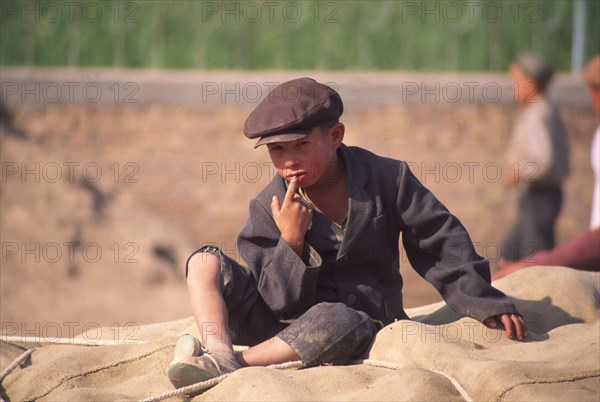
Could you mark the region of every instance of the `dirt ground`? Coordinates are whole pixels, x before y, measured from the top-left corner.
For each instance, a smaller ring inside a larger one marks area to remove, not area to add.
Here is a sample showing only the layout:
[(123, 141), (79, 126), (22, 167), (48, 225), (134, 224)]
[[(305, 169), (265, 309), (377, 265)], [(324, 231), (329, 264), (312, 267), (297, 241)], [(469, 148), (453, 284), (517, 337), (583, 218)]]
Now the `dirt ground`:
[[(14, 124), (26, 133), (27, 139), (16, 138), (6, 126), (2, 131), (2, 261), (0, 318), (3, 332), (38, 333), (53, 322), (64, 329), (76, 321), (80, 330), (88, 324), (121, 326), (129, 322), (139, 324), (176, 319), (190, 315), (183, 270), (186, 257), (203, 244), (214, 243), (236, 258), (235, 237), (247, 218), (248, 201), (266, 185), (274, 173), (264, 149), (253, 150), (253, 143), (242, 136), (242, 125), (251, 108), (244, 106), (191, 106), (146, 104), (121, 106), (52, 105), (14, 108)], [(512, 105), (440, 104), (391, 105), (363, 108), (342, 117), (347, 129), (345, 144), (365, 147), (379, 154), (408, 161), (413, 171), (466, 226), (479, 252), (493, 262), (498, 259), (499, 245), (514, 219), (516, 193), (501, 186), (502, 157), (517, 110)], [(589, 108), (562, 106), (560, 112), (567, 128), (571, 146), (572, 171), (565, 188), (566, 196), (557, 231), (559, 243), (588, 228), (593, 175), (590, 166), (589, 145), (598, 120)], [(405, 280), (405, 305), (411, 307), (439, 300), (439, 296), (431, 286), (415, 274), (404, 256), (400, 267)], [(99, 262), (76, 251), (75, 262), (66, 257), (73, 240), (99, 244), (104, 253)], [(59, 244), (63, 255), (55, 262), (50, 245)], [(62, 168), (62, 178), (53, 183), (55, 164)], [(74, 166), (75, 180), (68, 180), (68, 166)], [(35, 169), (38, 162), (39, 178), (22, 170)], [(96, 180), (86, 186), (85, 178)], [(126, 256), (141, 257), (126, 261)], [(101, 166), (100, 177), (94, 172)]]

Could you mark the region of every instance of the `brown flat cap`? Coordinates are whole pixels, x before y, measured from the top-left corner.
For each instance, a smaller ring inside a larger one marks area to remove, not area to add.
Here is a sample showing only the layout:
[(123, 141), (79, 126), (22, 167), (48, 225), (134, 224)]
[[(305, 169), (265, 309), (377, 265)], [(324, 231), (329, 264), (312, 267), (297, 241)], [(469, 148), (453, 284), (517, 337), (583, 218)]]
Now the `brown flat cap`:
[(590, 60), (587, 64), (584, 69), (583, 74), (583, 78), (587, 84), (591, 87), (598, 88), (600, 87), (600, 55), (596, 55), (592, 60)]
[(338, 121), (343, 112), (343, 104), (340, 96), (335, 90), (310, 78), (304, 77), (282, 83), (273, 89), (261, 102), (247, 118), (244, 125), (244, 135), (250, 139), (260, 138), (255, 147), (270, 143), (284, 141), (292, 141), (305, 137), (314, 127), (324, 123), (333, 123)]

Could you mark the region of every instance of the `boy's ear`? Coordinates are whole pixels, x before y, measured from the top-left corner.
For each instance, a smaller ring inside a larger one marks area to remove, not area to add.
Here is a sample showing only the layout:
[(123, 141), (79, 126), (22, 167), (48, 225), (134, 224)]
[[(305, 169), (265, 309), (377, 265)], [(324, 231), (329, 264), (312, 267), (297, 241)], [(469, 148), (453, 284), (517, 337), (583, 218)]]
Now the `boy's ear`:
[(329, 131), (336, 149), (341, 145), (344, 137), (345, 130), (345, 126), (340, 121), (333, 126), (331, 127)]

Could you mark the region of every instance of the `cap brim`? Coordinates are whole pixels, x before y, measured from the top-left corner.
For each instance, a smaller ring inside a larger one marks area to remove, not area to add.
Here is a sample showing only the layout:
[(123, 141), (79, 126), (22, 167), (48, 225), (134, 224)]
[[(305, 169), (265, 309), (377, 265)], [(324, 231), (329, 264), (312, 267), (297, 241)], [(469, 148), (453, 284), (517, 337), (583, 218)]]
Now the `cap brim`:
[(295, 133), (277, 134), (260, 138), (258, 142), (255, 144), (254, 148), (264, 145), (277, 142), (285, 142), (294, 141), (305, 137), (309, 134), (310, 130), (306, 133)]

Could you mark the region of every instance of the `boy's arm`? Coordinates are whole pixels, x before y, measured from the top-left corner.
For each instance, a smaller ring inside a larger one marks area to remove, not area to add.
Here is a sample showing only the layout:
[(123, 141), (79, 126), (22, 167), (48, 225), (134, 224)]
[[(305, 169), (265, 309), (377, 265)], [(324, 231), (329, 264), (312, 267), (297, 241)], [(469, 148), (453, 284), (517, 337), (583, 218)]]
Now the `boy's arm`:
[(437, 289), (450, 308), (463, 315), (470, 316), (493, 328), (500, 322), (507, 328), (507, 336), (527, 333), (520, 314), (512, 302), (500, 291), (492, 287), (488, 261), (477, 254), (466, 230), (459, 220), (448, 211), (417, 179), (404, 163), (399, 176), (400, 182), (396, 205), (402, 229), (402, 241), (409, 260), (414, 269)]
[(495, 273), (494, 279), (499, 279), (525, 267), (532, 266), (563, 266), (581, 270), (594, 271), (598, 270), (600, 263), (600, 228), (588, 231), (551, 250), (545, 250), (539, 251), (531, 255), (520, 261), (514, 262), (507, 262), (502, 265), (500, 270)]
[[(282, 318), (289, 318), (311, 306), (314, 301), (319, 273), (322, 262), (318, 253), (303, 241), (310, 222), (306, 217), (307, 212), (305, 208), (294, 196), (295, 184), (291, 184), (281, 205), (278, 200), (271, 203), (271, 214), (257, 199), (250, 202), (250, 218), (238, 237), (238, 249), (256, 278), (260, 295), (275, 314)], [(292, 221), (301, 226), (299, 229)]]

